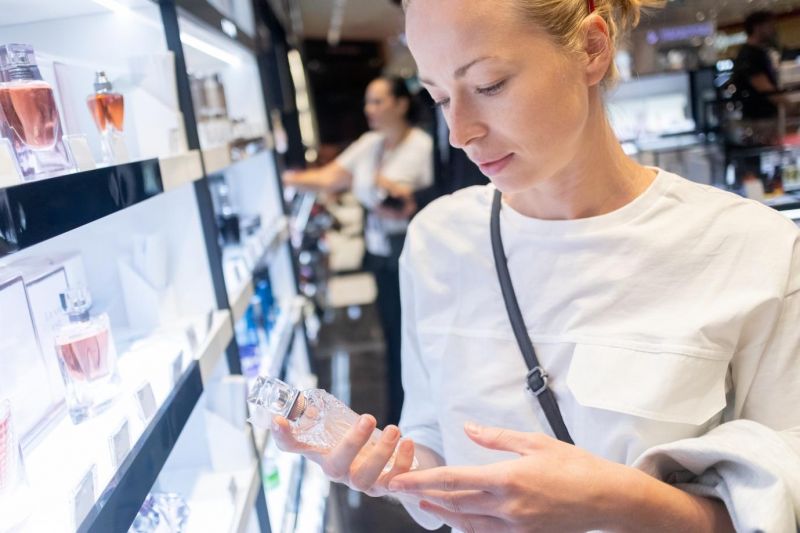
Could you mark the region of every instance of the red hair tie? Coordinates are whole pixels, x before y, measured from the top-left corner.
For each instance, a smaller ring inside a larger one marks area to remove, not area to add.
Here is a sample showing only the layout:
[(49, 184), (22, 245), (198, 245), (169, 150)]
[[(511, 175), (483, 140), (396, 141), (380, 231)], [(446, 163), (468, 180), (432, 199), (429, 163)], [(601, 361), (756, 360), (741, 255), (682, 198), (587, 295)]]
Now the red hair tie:
[(594, 0), (587, 0), (588, 4), (589, 12), (590, 14), (594, 12), (595, 10), (595, 5)]

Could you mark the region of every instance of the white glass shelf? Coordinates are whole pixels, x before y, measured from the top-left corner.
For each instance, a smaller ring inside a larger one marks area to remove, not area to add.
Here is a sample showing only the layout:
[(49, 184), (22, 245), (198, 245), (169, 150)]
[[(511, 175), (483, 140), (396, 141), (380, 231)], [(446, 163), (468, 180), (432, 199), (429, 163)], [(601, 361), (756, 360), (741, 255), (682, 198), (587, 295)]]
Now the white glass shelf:
[[(76, 426), (65, 413), (58, 422), (24, 453), (29, 482), (35, 501), (48, 509), (48, 513), (34, 513), (24, 527), (26, 531), (73, 531), (84, 518), (75, 514), (74, 493), (90, 468), (94, 468), (94, 497), (90, 500), (96, 507), (105, 505), (98, 499), (108, 500), (115, 490), (124, 490), (124, 484), (118, 486), (120, 469), (135, 460), (137, 455), (147, 456), (152, 446), (158, 446), (161, 452), (168, 452), (174, 442), (163, 442), (161, 434), (150, 430), (160, 424), (162, 418), (169, 416), (180, 387), (194, 388), (198, 398), (202, 386), (189, 378), (189, 374), (197, 371), (196, 359), (204, 363), (220, 356), (215, 353), (224, 348), (232, 334), (227, 310), (213, 313), (210, 328), (203, 338), (197, 339), (199, 348), (191, 358), (191, 342), (185, 334), (184, 324), (173, 329), (162, 328), (160, 332), (134, 343), (119, 357), (120, 392), (112, 405), (104, 412)], [(126, 424), (130, 438), (129, 453), (117, 465), (112, 453), (110, 440)], [(137, 392), (148, 386), (152, 389), (154, 407), (150, 413), (137, 396)], [(201, 338), (203, 327), (194, 328), (193, 336)]]

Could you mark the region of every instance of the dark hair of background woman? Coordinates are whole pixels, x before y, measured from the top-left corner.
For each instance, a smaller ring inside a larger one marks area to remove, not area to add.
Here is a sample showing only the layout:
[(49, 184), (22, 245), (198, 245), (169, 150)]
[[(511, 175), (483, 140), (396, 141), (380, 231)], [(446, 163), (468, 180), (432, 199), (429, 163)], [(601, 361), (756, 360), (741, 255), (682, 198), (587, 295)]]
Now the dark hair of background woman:
[(378, 78), (387, 82), (390, 88), (391, 94), (397, 99), (404, 98), (408, 100), (409, 104), (405, 117), (406, 121), (412, 125), (417, 125), (420, 119), (419, 105), (415, 96), (409, 90), (405, 80), (398, 76), (392, 76), (388, 75)]

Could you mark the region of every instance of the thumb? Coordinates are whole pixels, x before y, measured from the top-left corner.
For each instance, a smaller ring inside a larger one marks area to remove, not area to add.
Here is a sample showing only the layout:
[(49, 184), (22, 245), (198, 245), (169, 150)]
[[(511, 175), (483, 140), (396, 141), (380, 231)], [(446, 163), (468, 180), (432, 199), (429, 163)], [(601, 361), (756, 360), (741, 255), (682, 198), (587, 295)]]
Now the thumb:
[(533, 452), (533, 446), (531, 434), (503, 428), (484, 426), (471, 422), (467, 422), (464, 427), (466, 433), (469, 438), (482, 447), (494, 450), (513, 452), (522, 455), (527, 455)]

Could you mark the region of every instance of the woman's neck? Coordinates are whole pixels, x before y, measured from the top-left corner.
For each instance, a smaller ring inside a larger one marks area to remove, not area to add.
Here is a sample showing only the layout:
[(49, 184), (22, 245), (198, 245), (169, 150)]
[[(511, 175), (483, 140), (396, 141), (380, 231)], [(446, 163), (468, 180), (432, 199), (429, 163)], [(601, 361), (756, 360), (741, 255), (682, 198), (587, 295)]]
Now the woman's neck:
[(526, 216), (548, 220), (566, 220), (592, 217), (612, 212), (631, 202), (646, 190), (656, 177), (655, 172), (638, 164), (625, 154), (601, 111), (588, 119), (587, 128), (580, 142), (580, 146), (591, 147), (591, 150), (582, 150), (564, 167), (531, 188), (520, 192), (503, 195), (506, 202), (516, 211)]
[(384, 136), (384, 144), (386, 149), (392, 149), (400, 145), (407, 135), (411, 130), (411, 126), (405, 123), (403, 123), (396, 126), (383, 130), (382, 132)]

